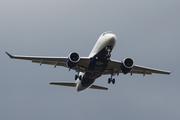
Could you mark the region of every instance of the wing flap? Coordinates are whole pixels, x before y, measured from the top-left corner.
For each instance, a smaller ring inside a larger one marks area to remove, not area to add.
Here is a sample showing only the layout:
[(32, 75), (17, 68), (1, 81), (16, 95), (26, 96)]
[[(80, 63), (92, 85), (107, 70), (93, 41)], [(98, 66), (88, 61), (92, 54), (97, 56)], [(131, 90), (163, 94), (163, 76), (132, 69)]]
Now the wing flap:
[(133, 70), (129, 73), (134, 74), (144, 74), (145, 76), (145, 74), (149, 75), (153, 74), (151, 72), (143, 71), (133, 71)]
[(33, 63), (45, 64), (50, 65), (62, 66), (67, 67), (65, 63), (65, 62), (52, 61), (44, 60), (32, 60)]
[(109, 70), (110, 70), (114, 69), (112, 70), (116, 69), (120, 71), (120, 67), (122, 62), (121, 61), (111, 60), (110, 60), (106, 69)]
[(117, 74), (118, 76), (120, 72), (121, 74), (121, 70), (120, 67), (121, 69), (121, 64), (122, 62), (121, 61), (111, 60), (110, 60), (106, 69), (103, 73), (103, 75), (105, 75), (112, 74), (113, 72), (113, 76)]

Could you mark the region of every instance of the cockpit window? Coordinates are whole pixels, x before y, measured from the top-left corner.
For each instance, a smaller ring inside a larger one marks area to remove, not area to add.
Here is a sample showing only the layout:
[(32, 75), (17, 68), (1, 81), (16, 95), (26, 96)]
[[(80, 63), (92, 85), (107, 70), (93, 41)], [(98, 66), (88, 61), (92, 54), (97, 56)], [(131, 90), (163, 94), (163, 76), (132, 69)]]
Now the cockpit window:
[(111, 31), (110, 31), (106, 31), (108, 32), (105, 32), (101, 35), (104, 36), (105, 34), (112, 33)]

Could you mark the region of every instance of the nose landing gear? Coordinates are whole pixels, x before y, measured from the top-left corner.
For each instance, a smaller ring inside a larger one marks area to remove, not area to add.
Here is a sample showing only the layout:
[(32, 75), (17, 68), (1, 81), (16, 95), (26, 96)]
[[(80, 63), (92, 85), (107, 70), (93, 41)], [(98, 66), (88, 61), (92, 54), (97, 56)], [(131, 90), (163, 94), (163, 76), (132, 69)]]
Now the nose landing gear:
[(80, 81), (82, 80), (82, 76), (80, 75), (79, 74), (79, 66), (78, 68), (78, 72), (77, 70), (78, 74), (76, 76), (75, 74), (75, 79), (76, 81), (78, 77)]
[(112, 47), (108, 46), (109, 47), (106, 47), (107, 54), (106, 57), (108, 58), (112, 57), (111, 56)]
[(81, 79), (82, 81), (82, 76), (80, 75), (81, 76), (75, 75), (75, 79), (76, 81), (78, 77), (80, 81)]

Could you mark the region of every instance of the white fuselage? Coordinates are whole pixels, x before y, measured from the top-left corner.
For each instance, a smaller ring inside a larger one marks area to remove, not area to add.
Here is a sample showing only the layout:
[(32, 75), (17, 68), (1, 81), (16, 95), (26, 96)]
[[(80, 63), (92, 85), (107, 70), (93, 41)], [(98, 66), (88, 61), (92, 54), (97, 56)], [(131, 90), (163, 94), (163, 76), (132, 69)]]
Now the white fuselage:
[[(115, 45), (117, 39), (115, 34), (114, 34), (110, 32), (106, 32), (102, 34), (97, 41), (89, 56), (89, 58), (90, 58), (94, 56), (97, 54), (103, 49), (108, 46), (111, 46), (112, 48), (112, 50)], [(76, 84), (76, 90), (79, 91), (85, 90), (85, 89), (90, 87), (91, 86), (86, 87), (82, 86), (81, 81), (82, 80), (77, 79)], [(85, 73), (81, 72), (80, 71), (79, 75), (84, 76)]]

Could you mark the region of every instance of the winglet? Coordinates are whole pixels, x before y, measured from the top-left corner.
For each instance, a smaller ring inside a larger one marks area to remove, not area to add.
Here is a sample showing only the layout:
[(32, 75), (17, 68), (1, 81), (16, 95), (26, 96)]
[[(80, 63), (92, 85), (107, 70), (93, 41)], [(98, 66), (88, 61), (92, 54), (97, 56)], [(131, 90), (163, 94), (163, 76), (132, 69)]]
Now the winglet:
[(7, 52), (4, 52), (11, 58), (13, 58), (13, 56)]

